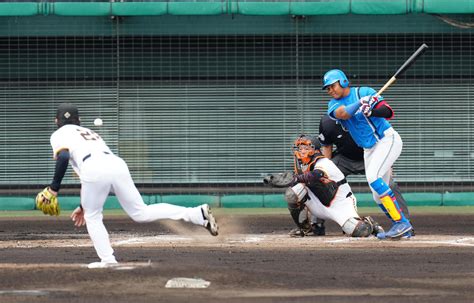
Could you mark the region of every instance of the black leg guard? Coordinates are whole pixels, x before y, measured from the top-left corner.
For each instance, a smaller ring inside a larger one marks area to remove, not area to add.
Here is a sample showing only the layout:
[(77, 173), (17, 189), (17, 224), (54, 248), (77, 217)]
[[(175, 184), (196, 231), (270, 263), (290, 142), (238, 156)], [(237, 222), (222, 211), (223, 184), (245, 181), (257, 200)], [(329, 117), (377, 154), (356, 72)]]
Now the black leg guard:
[(342, 228), (345, 234), (350, 236), (353, 237), (367, 237), (374, 233), (374, 226), (373, 222), (375, 222), (374, 220), (369, 217), (371, 219), (363, 218), (364, 219), (356, 218), (351, 218), (346, 221), (343, 225)]
[(289, 206), (288, 208), (291, 216), (297, 227), (302, 228), (303, 221), (300, 222), (300, 218), (301, 212), (305, 209), (303, 208), (298, 207), (295, 205), (287, 205)]

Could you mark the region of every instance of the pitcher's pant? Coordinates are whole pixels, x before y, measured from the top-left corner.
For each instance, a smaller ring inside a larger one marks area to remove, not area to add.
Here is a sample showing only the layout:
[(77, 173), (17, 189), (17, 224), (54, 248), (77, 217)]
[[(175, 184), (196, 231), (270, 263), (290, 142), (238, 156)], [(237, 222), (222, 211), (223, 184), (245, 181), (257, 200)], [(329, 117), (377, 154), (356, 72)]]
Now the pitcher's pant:
[(162, 219), (182, 220), (203, 226), (204, 222), (200, 206), (191, 208), (162, 203), (149, 205), (145, 204), (131, 177), (126, 163), (120, 158), (113, 155), (99, 155), (95, 158), (93, 154), (82, 166), (81, 185), (81, 204), (83, 208), (88, 232), (98, 255), (102, 262), (115, 262), (114, 252), (110, 243), (109, 235), (103, 223), (103, 207), (107, 197), (111, 191), (114, 192), (120, 204), (127, 214), (136, 222), (150, 222)]

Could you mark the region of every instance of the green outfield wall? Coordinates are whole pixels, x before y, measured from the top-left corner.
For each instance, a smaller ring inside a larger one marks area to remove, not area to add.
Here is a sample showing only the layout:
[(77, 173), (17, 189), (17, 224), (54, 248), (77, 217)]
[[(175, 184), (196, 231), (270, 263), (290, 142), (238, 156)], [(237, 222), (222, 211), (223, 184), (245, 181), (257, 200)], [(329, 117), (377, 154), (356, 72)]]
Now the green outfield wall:
[(474, 12), (474, 1), (470, 0), (350, 0), (325, 1), (229, 1), (170, 1), (136, 2), (131, 1), (123, 2), (76, 2), (72, 1), (64, 2), (24, 2), (18, 3), (12, 2), (0, 3), (0, 16), (26, 16), (43, 15), (76, 16), (158, 16), (169, 14), (174, 15), (215, 15), (228, 14), (259, 15), (263, 16), (274, 15), (337, 15), (348, 14), (385, 15), (419, 13), (425, 13), (466, 14)]
[[(320, 117), (327, 111), (328, 95), (320, 88), (323, 72), (336, 67), (345, 70), (353, 86), (365, 85), (380, 88), (420, 44), (425, 43), (430, 47), (424, 56), (385, 92), (384, 96), (396, 112), (392, 123), (404, 140), (403, 152), (393, 168), (396, 180), (410, 186), (410, 192), (426, 194), (427, 199), (413, 198), (420, 203), (443, 205), (446, 191), (461, 195), (474, 192), (474, 73), (474, 1), (414, 0), (343, 0), (337, 1), (215, 1), (97, 2), (0, 2), (0, 142), (0, 190), (15, 197), (21, 197), (21, 191), (35, 192), (51, 182), (55, 163), (51, 156), (49, 136), (55, 129), (53, 115), (58, 104), (65, 101), (76, 103), (80, 107), (83, 125), (99, 132), (114, 152), (125, 159), (136, 183), (150, 186), (182, 187), (191, 184), (197, 189), (215, 183), (226, 194), (210, 195), (212, 202), (223, 206), (241, 204), (270, 206), (281, 204), (281, 197), (250, 192), (248, 196), (232, 195), (236, 188), (247, 184), (260, 185), (264, 174), (293, 169), (291, 148), (294, 138), (301, 133), (317, 134)], [(79, 184), (77, 176), (69, 170), (63, 181), (64, 185)], [(353, 176), (350, 184), (365, 184), (364, 176)], [(91, 122), (99, 116), (105, 124), (96, 128)], [(181, 203), (180, 197), (166, 196), (171, 202)], [(18, 198), (19, 203), (31, 206), (26, 198)], [(162, 201), (162, 195), (149, 198), (155, 202)]]
[[(287, 204), (284, 199), (283, 194), (241, 194), (207, 195), (185, 194), (179, 195), (164, 194), (162, 195), (141, 195), (146, 204), (165, 203), (189, 207), (200, 205), (206, 203), (214, 207), (229, 208), (286, 208)], [(409, 206), (474, 206), (474, 192), (464, 192), (462, 193), (406, 193), (403, 195), (407, 201)], [(0, 198), (0, 211), (27, 210), (35, 210), (34, 197), (28, 196), (19, 197), (5, 196)], [(71, 210), (76, 208), (80, 203), (80, 198), (77, 196), (60, 196), (59, 198), (61, 209), (66, 210)], [(357, 205), (360, 207), (367, 207), (376, 206), (371, 194), (365, 193), (363, 194), (357, 194)], [(117, 209), (122, 208), (114, 195), (107, 199), (104, 209)]]

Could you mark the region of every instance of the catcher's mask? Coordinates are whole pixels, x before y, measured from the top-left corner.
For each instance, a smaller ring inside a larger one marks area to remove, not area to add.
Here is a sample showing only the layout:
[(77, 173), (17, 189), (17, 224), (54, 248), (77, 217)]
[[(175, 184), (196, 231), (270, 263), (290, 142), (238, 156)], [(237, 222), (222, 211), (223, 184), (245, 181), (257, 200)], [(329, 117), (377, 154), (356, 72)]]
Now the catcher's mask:
[(320, 145), (318, 140), (303, 134), (298, 137), (294, 142), (293, 151), (295, 158), (299, 160), (303, 164), (309, 164), (312, 160), (315, 154), (316, 154), (316, 150), (320, 150)]
[(80, 122), (78, 109), (76, 105), (69, 103), (63, 103), (58, 106), (58, 108), (56, 114), (57, 123), (58, 127), (61, 127), (67, 124), (81, 125), (80, 124)]

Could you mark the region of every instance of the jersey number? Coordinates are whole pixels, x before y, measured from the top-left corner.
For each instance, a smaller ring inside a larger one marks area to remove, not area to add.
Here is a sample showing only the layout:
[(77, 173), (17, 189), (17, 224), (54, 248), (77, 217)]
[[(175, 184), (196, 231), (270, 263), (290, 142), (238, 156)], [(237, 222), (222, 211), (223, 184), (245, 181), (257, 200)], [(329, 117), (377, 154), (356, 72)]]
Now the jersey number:
[(101, 138), (98, 134), (91, 130), (89, 131), (83, 131), (79, 130), (78, 128), (78, 131), (80, 131), (80, 135), (86, 140), (100, 140)]

